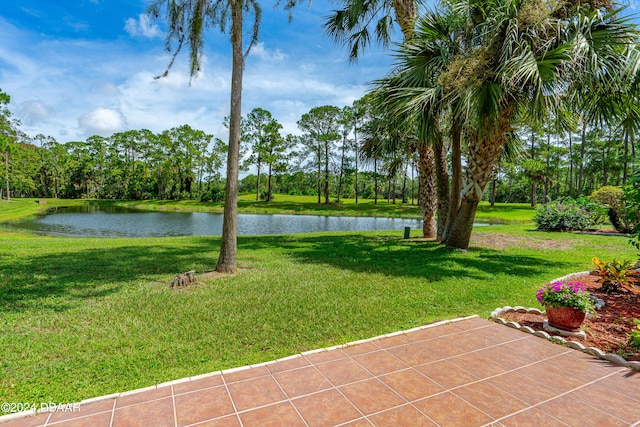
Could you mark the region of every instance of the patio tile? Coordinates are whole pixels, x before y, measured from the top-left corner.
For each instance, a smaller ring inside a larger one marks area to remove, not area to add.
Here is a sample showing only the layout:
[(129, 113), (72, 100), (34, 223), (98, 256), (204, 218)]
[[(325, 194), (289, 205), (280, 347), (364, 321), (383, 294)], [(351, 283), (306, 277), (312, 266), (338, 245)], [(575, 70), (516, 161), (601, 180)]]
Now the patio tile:
[(406, 363), (413, 366), (435, 361), (439, 359), (438, 355), (432, 352), (429, 341), (423, 341), (425, 342), (412, 343), (404, 346), (392, 348), (387, 351), (397, 357)]
[(318, 352), (306, 355), (304, 356), (313, 364), (319, 364), (327, 362), (334, 361), (339, 359), (343, 359), (348, 357), (343, 351), (339, 349), (334, 349), (336, 350)]
[(445, 391), (443, 387), (439, 385), (435, 382), (413, 369), (408, 369), (403, 371), (397, 372), (382, 376), (378, 378), (402, 396), (409, 402), (427, 397), (431, 395)]
[(579, 354), (588, 356), (582, 353), (538, 337), (528, 335), (523, 339), (510, 344), (512, 348), (530, 356), (537, 361), (540, 361), (548, 358), (565, 354)]
[(201, 423), (196, 426), (200, 427), (241, 427), (241, 424), (239, 420), (237, 415), (232, 415), (202, 423)]
[(114, 398), (102, 401), (79, 406), (79, 410), (66, 412), (54, 412), (49, 419), (48, 424), (65, 420), (71, 420), (76, 418), (85, 417), (96, 414), (105, 412), (109, 412), (110, 415), (113, 410), (114, 406)]
[[(594, 408), (607, 413), (631, 424), (640, 421), (640, 405), (637, 401), (615, 392), (615, 390), (604, 388), (595, 384), (592, 384), (568, 394), (567, 397), (580, 401)], [(635, 392), (640, 394), (640, 388)]]
[(505, 373), (509, 370), (500, 364), (489, 359), (487, 359), (475, 353), (470, 353), (448, 359), (448, 361), (469, 372), (481, 379), (486, 378)]
[(374, 352), (354, 357), (354, 360), (375, 375), (380, 375), (405, 369), (409, 367), (408, 365), (396, 357), (384, 350)]
[(385, 410), (405, 403), (407, 402), (383, 383), (377, 379), (372, 379), (340, 387), (340, 391), (361, 411), (366, 415)]
[(294, 370), (288, 371), (275, 374), (274, 376), (289, 398), (293, 398), (331, 388), (332, 384), (313, 366), (310, 366)]
[(602, 360), (589, 356), (585, 359), (577, 359), (566, 354), (541, 362), (561, 370), (566, 374), (587, 382), (593, 381), (619, 371), (627, 371), (627, 369), (619, 366), (614, 365), (607, 361)]
[(234, 383), (228, 385), (229, 392), (234, 403), (238, 411), (242, 411), (278, 402), (286, 399), (285, 395), (280, 388), (275, 379), (270, 376), (266, 376), (258, 378), (252, 379)]
[(400, 334), (392, 336), (383, 338), (375, 342), (379, 347), (383, 349), (387, 349), (395, 347), (409, 343), (410, 341), (405, 334)]
[(343, 424), (340, 425), (340, 427), (370, 427), (374, 425), (371, 422), (364, 418)]
[[(449, 352), (440, 354), (444, 357), (450, 357), (471, 351), (475, 351), (484, 348), (494, 346), (495, 342), (489, 338), (478, 335), (473, 331), (468, 331), (455, 336), (455, 340), (443, 338), (439, 339), (440, 340), (446, 339), (448, 345), (444, 348), (449, 350)], [(455, 351), (450, 350), (455, 348)]]
[(416, 367), (417, 370), (432, 380), (445, 388), (455, 388), (478, 380), (479, 378), (474, 375), (470, 372), (448, 361), (445, 360), (421, 365)]
[(179, 426), (182, 426), (217, 418), (234, 413), (234, 408), (226, 389), (223, 385), (216, 387), (202, 390), (191, 393), (175, 396), (175, 402), (177, 422)]
[(567, 427), (569, 425), (535, 408), (532, 408), (501, 420), (498, 425), (506, 427), (537, 427), (541, 426), (548, 427)]
[(158, 400), (127, 406), (120, 409), (116, 409), (113, 419), (113, 427), (134, 427), (143, 426), (166, 427), (171, 427), (175, 426), (173, 406), (173, 402), (171, 398), (166, 398)]
[(164, 387), (146, 391), (138, 392), (120, 397), (116, 399), (116, 409), (122, 408), (128, 406), (160, 399), (171, 397), (172, 393), (171, 387)]
[(389, 426), (433, 427), (438, 426), (435, 423), (411, 405), (406, 405), (401, 407), (393, 409), (370, 416), (369, 420), (376, 426), (384, 427)]
[(309, 425), (313, 427), (332, 426), (361, 418), (362, 414), (353, 405), (348, 399), (335, 389), (331, 389), (326, 391), (292, 400), (293, 405), (297, 408)]
[(214, 387), (223, 385), (222, 375), (215, 375), (199, 379), (176, 384), (172, 386), (174, 395), (177, 395), (185, 393)]
[(558, 394), (564, 393), (576, 388), (584, 384), (584, 381), (571, 375), (567, 375), (565, 372), (550, 365), (541, 362), (518, 369), (515, 372), (530, 378), (544, 385), (557, 391)]
[(542, 402), (555, 397), (560, 394), (556, 389), (544, 385), (529, 377), (520, 374), (516, 372), (511, 372), (492, 378), (488, 379), (487, 382), (521, 400), (531, 405), (535, 405)]
[(512, 342), (527, 338), (529, 336), (519, 331), (509, 330), (507, 334), (503, 329), (505, 329), (504, 325), (499, 325), (496, 323), (487, 321), (487, 325), (484, 327), (471, 330), (475, 335), (489, 339), (495, 344), (502, 344), (508, 342)]
[(47, 426), (51, 425), (55, 427), (84, 427), (88, 426), (95, 427), (110, 427), (112, 414), (110, 411), (106, 413), (101, 413), (85, 417), (62, 421), (58, 423), (52, 424), (48, 423)]
[(492, 348), (483, 349), (479, 351), (475, 352), (475, 354), (498, 364), (509, 370), (515, 369), (539, 361), (536, 357), (533, 357), (525, 352), (519, 351), (517, 345), (506, 344), (502, 344)]
[(249, 368), (235, 371), (228, 373), (223, 373), (223, 378), (226, 383), (229, 384), (237, 382), (266, 376), (272, 374), (266, 366), (260, 366), (255, 368)]
[(283, 402), (278, 404), (245, 412), (239, 415), (244, 426), (248, 427), (252, 426), (269, 427), (294, 427), (298, 426), (305, 427), (306, 425), (304, 421), (295, 409), (290, 402)]
[(407, 338), (412, 342), (418, 342), (428, 340), (450, 334), (460, 332), (460, 328), (453, 327), (453, 328), (448, 325), (439, 326), (427, 328), (407, 334)]
[(456, 356), (467, 352), (476, 347), (473, 345), (465, 345), (464, 342), (468, 339), (473, 339), (473, 335), (466, 333), (462, 333), (451, 337), (436, 338), (424, 343), (429, 347), (427, 347), (436, 359), (444, 359)]
[(344, 359), (330, 362), (319, 365), (316, 366), (329, 381), (336, 386), (338, 386), (373, 377), (372, 375), (359, 365), (353, 359)]
[(638, 391), (640, 388), (640, 372), (628, 370), (624, 370), (609, 377), (599, 380), (596, 384), (599, 386), (607, 388), (634, 400), (640, 402), (640, 395)]
[(287, 360), (279, 361), (275, 363), (267, 365), (267, 367), (272, 374), (299, 368), (310, 365), (310, 362), (303, 356), (292, 358)]
[(367, 342), (347, 347), (342, 349), (344, 353), (352, 357), (358, 355), (378, 351), (381, 349), (373, 342)]
[(606, 426), (610, 427), (621, 426), (628, 426), (629, 424), (623, 421), (597, 409), (581, 401), (565, 396), (563, 396), (537, 406), (538, 409), (572, 426), (578, 427), (591, 426)]
[(470, 403), (475, 407), (495, 419), (500, 418), (523, 409), (529, 406), (524, 402), (516, 398), (510, 394), (486, 382), (479, 382), (455, 389), (452, 393)]
[(447, 392), (418, 401), (412, 404), (441, 426), (446, 427), (450, 426), (454, 427), (465, 426), (480, 426), (488, 423), (492, 421), (490, 417), (458, 397), (449, 392)]

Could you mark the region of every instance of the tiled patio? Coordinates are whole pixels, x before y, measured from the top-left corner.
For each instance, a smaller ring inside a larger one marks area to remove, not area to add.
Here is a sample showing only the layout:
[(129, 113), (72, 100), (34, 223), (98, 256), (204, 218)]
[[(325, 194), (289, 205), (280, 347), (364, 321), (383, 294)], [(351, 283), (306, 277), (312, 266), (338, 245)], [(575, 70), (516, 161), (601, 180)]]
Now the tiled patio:
[(83, 402), (79, 411), (50, 413), (10, 421), (1, 427), (28, 426), (209, 426), (484, 426), (619, 426), (640, 425), (640, 374), (525, 333), (475, 317), (427, 327), (338, 348), (307, 353), (279, 361), (177, 381), (141, 391), (129, 392)]

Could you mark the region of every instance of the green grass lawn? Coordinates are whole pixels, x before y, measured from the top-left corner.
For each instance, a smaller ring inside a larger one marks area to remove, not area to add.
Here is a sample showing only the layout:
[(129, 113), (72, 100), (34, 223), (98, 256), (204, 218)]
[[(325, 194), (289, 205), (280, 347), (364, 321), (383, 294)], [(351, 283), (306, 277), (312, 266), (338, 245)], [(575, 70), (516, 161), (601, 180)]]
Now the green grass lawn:
[[(493, 309), (506, 305), (537, 306), (534, 290), (550, 280), (565, 274), (589, 269), (591, 257), (635, 259), (635, 252), (624, 237), (537, 232), (529, 223), (476, 227), (469, 252), (451, 251), (433, 242), (401, 238), (401, 232), (332, 233), (239, 237), (239, 274), (203, 282), (178, 293), (167, 288), (175, 274), (193, 269), (200, 273), (214, 268), (219, 247), (219, 237), (143, 238), (76, 238), (37, 236), (0, 229), (0, 402), (67, 402), (144, 387), (175, 379), (233, 367), (262, 362), (310, 350), (405, 329), (439, 320), (475, 314), (486, 318)], [(20, 215), (35, 213), (38, 206), (32, 201), (24, 206)], [(503, 215), (521, 216), (517, 208), (505, 208)], [(6, 205), (0, 205), (0, 220), (6, 214)]]

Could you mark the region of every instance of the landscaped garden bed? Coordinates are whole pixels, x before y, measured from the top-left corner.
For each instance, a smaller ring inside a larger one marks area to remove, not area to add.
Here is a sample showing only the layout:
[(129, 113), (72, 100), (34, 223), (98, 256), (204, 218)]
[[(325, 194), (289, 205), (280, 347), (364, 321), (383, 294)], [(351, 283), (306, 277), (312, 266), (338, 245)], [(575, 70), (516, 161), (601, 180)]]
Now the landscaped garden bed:
[[(633, 319), (640, 319), (640, 275), (636, 273), (629, 276), (633, 285), (639, 292), (604, 292), (599, 275), (587, 274), (570, 279), (584, 283), (588, 292), (593, 296), (603, 301), (605, 305), (597, 311), (595, 315), (587, 316), (581, 329), (585, 332), (586, 337), (572, 336), (568, 340), (581, 343), (584, 347), (600, 349), (603, 353), (616, 354), (628, 361), (640, 361), (640, 347), (632, 345), (629, 338), (632, 331), (638, 327)], [(536, 331), (544, 331), (544, 322), (548, 319), (544, 312), (539, 314), (537, 310), (508, 310), (496, 311), (496, 317), (508, 322), (515, 322), (521, 327), (528, 327)]]

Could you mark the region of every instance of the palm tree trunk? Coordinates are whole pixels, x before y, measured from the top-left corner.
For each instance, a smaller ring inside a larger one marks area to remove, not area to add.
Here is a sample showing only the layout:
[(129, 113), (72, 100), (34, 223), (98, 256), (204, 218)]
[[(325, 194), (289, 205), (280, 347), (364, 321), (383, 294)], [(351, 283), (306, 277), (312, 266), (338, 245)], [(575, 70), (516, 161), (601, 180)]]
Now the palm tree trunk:
[(585, 156), (586, 134), (586, 124), (584, 121), (583, 124), (581, 142), (581, 147), (580, 158), (579, 173), (577, 189), (577, 194), (578, 198), (582, 193), (583, 183), (583, 178), (584, 160)]
[(374, 204), (377, 205), (378, 199), (378, 181), (377, 162), (377, 158), (374, 157)]
[(462, 198), (453, 223), (444, 243), (449, 247), (467, 250), (478, 205), (482, 197), (487, 184), (491, 181), (495, 167), (502, 152), (506, 137), (512, 129), (511, 123), (512, 110), (508, 108), (502, 111), (494, 128), (485, 130), (480, 138), (474, 130), (469, 130), (469, 151), (465, 168), (465, 182), (461, 192)]
[(232, 24), (231, 31), (232, 53), (232, 82), (229, 127), (229, 144), (227, 162), (227, 174), (221, 245), (216, 271), (226, 273), (237, 273), (237, 206), (240, 136), (241, 126), (241, 105), (244, 59), (243, 44), (242, 40), (243, 36), (243, 2), (234, 1), (231, 7), (231, 16)]
[(446, 226), (450, 205), (450, 194), (449, 177), (447, 163), (447, 158), (448, 150), (446, 145), (441, 139), (434, 145), (435, 157), (435, 173), (437, 197), (437, 215), (438, 219), (437, 224), (437, 231), (436, 236), (437, 240), (442, 241), (445, 233)]
[(442, 237), (442, 241), (446, 241), (457, 214), (460, 204), (460, 197), (462, 189), (462, 129), (458, 120), (454, 118), (454, 122), (452, 126), (452, 148), (451, 163), (452, 167), (451, 190), (449, 200), (449, 206), (446, 219), (446, 223), (444, 233)]
[(573, 192), (573, 165), (574, 167), (573, 160), (573, 149), (572, 136), (572, 132), (569, 132), (569, 157), (570, 161), (569, 170), (569, 197), (574, 197)]
[(418, 203), (422, 212), (423, 220), (423, 238), (437, 238), (436, 220), (437, 200), (437, 193), (434, 170), (435, 166), (434, 152), (433, 147), (424, 141), (418, 148), (419, 156), (419, 168)]

